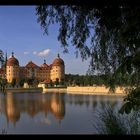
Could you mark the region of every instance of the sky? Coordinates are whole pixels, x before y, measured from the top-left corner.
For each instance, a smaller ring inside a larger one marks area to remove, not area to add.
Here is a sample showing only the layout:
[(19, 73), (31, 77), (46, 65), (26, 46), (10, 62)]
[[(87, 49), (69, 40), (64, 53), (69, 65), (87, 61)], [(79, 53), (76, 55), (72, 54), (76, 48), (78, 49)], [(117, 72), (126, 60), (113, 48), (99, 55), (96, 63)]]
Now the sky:
[(19, 61), (20, 66), (22, 66), (26, 65), (29, 61), (33, 61), (35, 63), (39, 66), (44, 63), (44, 59), (45, 59), (47, 64), (51, 64), (57, 56), (58, 52), (59, 53), (61, 58), (64, 60), (65, 64), (65, 73), (68, 74), (68, 73), (75, 74), (83, 75), (87, 72), (89, 65), (89, 60), (82, 62), (82, 60), (80, 57), (76, 58), (76, 56), (74, 52), (76, 51), (74, 47), (69, 44), (69, 53), (63, 53), (63, 49), (57, 39), (58, 31), (58, 26), (54, 24), (54, 25), (50, 26), (49, 32), (48, 36), (43, 34), (43, 31), (44, 32), (39, 23), (37, 23), (37, 17), (35, 9), (35, 6), (0, 6), (0, 48), (4, 53), (7, 52), (8, 58), (11, 56), (11, 52), (13, 51), (15, 56)]

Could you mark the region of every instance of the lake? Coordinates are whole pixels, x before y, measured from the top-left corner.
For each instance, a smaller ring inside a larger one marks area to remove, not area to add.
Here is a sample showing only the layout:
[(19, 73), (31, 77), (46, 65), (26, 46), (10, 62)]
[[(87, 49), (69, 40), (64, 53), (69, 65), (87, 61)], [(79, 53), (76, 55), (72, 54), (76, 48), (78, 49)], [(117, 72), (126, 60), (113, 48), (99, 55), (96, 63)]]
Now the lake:
[(4, 133), (11, 134), (97, 134), (96, 130), (93, 125), (98, 119), (98, 112), (104, 110), (106, 105), (110, 105), (114, 109), (118, 110), (122, 104), (123, 97), (119, 96), (113, 96), (81, 95), (61, 93), (48, 93), (44, 94), (38, 93), (12, 93), (2, 94), (1, 92), (0, 97), (0, 133)]

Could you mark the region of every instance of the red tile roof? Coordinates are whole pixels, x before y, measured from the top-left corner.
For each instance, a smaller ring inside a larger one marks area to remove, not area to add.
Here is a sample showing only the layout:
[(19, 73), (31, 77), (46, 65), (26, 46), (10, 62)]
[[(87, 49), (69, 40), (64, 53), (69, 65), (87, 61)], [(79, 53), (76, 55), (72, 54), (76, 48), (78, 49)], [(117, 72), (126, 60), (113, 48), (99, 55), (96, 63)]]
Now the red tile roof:
[(38, 68), (40, 66), (38, 66), (34, 63), (32, 61), (28, 62), (28, 64), (24, 67), (29, 68)]
[(45, 63), (40, 66), (41, 67), (48, 68), (49, 66)]
[(7, 66), (19, 66), (19, 62), (13, 55), (12, 57), (8, 59), (7, 64)]
[(64, 61), (60, 58), (56, 58), (53, 62), (54, 63), (51, 65), (56, 66), (64, 65)]
[(50, 82), (50, 80), (44, 80), (43, 83), (49, 84)]

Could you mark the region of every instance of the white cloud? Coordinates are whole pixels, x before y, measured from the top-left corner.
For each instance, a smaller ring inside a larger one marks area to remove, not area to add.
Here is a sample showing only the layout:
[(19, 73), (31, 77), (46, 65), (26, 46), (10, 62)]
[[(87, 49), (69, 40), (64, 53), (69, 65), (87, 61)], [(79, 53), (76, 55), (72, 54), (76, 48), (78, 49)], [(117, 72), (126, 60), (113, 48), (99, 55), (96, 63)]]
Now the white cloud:
[(35, 51), (33, 51), (33, 54), (36, 55), (38, 53)]
[(43, 57), (41, 56), (47, 56), (49, 54), (50, 50), (51, 49), (47, 49), (43, 50), (43, 51), (38, 53), (38, 57), (39, 56)]
[(38, 52), (34, 51), (33, 54), (36, 55), (40, 56), (41, 57), (47, 56), (50, 52), (50, 49), (46, 49), (40, 52)]
[(29, 54), (29, 52), (26, 52), (26, 51), (22, 53), (25, 55)]

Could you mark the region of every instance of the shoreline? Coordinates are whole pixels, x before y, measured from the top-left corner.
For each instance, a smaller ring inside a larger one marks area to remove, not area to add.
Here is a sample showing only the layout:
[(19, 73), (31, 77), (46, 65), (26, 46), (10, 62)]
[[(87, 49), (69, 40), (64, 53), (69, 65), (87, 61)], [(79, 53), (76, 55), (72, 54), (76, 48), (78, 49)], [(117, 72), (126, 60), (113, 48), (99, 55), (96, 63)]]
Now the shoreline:
[(92, 95), (99, 96), (97, 95), (104, 96), (123, 96), (124, 97), (128, 94), (122, 93), (124, 94), (112, 93), (87, 93), (73, 92), (69, 92), (66, 94), (69, 94), (73, 95), (71, 94), (82, 95)]
[(67, 93), (71, 94), (75, 94), (76, 92), (76, 94), (91, 95), (101, 95), (116, 96), (126, 96), (125, 90), (124, 86), (123, 88), (121, 87), (117, 87), (115, 91), (115, 93), (113, 93), (109, 92), (109, 88), (107, 88), (104, 86), (94, 86), (80, 87), (76, 86), (78, 87), (67, 87)]
[[(115, 93), (113, 93), (109, 92), (109, 88), (107, 88), (104, 86), (95, 86), (79, 87), (80, 86), (72, 87), (60, 87), (56, 88), (58, 87), (53, 88), (49, 87), (50, 88), (45, 88), (43, 85), (42, 87), (34, 88), (25, 88), (9, 89), (5, 90), (8, 92), (15, 93), (15, 92), (20, 93), (20, 92), (22, 93), (26, 92), (27, 93), (33, 93), (41, 91), (39, 92), (43, 94), (52, 93), (61, 93), (82, 95), (96, 95), (111, 96), (125, 96), (127, 95), (125, 91), (125, 88), (123, 87), (117, 87), (115, 91)], [(42, 92), (41, 90), (42, 88)]]
[(124, 89), (126, 89), (121, 87), (116, 88), (116, 92), (115, 93), (111, 93), (109, 92), (109, 88), (107, 88), (103, 86), (99, 86), (95, 87), (96, 86), (92, 87), (94, 86), (90, 87), (92, 86), (88, 87), (80, 87), (76, 86), (78, 87), (74, 87), (60, 88), (61, 87), (57, 88), (47, 88), (43, 87), (43, 94), (46, 94), (51, 92), (54, 93), (58, 92), (59, 93), (75, 94), (80, 95), (98, 95), (113, 96), (124, 96), (128, 95), (126, 94)]

